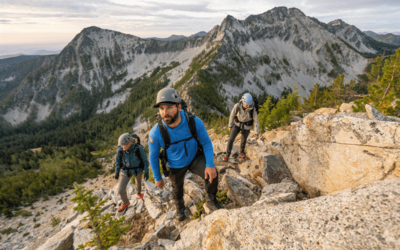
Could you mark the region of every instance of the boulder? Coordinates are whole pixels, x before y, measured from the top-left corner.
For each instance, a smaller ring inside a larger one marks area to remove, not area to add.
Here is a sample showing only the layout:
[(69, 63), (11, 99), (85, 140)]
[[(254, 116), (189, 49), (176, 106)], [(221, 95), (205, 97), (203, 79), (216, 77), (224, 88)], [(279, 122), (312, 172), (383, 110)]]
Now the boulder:
[(368, 114), (369, 119), (373, 120), (382, 121), (393, 121), (393, 119), (389, 117), (387, 117), (372, 106), (366, 103), (365, 108), (367, 112), (367, 116)]
[[(90, 232), (93, 230), (91, 229), (76, 228), (76, 229), (73, 236), (73, 249), (77, 249), (79, 245), (83, 245), (87, 242), (92, 240), (94, 238), (94, 234)], [(89, 249), (91, 249), (90, 247)]]
[(288, 169), (282, 156), (278, 155), (270, 154), (268, 154), (263, 157), (263, 161), (262, 176), (265, 181), (269, 184), (276, 183), (280, 183), (283, 179), (287, 178), (291, 178), (291, 175), (289, 169)]
[(79, 213), (78, 211), (73, 211), (69, 217), (67, 218), (66, 223), (69, 223), (76, 219), (78, 217)]
[(297, 122), (301, 120), (302, 118), (298, 116), (291, 116), (290, 119), (291, 122)]
[(400, 132), (400, 123), (367, 120), (350, 117), (339, 117), (310, 114), (301, 121), (296, 127), (292, 128), (289, 135), (281, 140), (282, 148), (282, 155), (295, 181), (312, 197), (326, 194), (373, 181), (384, 179), (390, 176), (400, 176)]
[(331, 108), (321, 108), (313, 112), (314, 114), (325, 115), (331, 115), (331, 116), (336, 114), (337, 113), (337, 109)]
[(400, 245), (400, 218), (398, 214), (400, 195), (400, 182), (398, 177), (392, 179), (364, 185), (329, 195), (294, 203), (282, 203), (276, 206), (256, 206), (230, 210), (221, 209), (205, 217), (200, 221), (195, 220), (187, 224), (185, 228), (181, 233), (181, 239), (174, 244), (174, 250), (227, 249), (340, 249), (398, 249)]
[(282, 193), (275, 196), (269, 197), (264, 197), (260, 198), (260, 200), (254, 203), (252, 206), (256, 206), (273, 205), (277, 205), (284, 202), (295, 202), (296, 200), (296, 195), (293, 193)]
[(240, 180), (232, 175), (227, 174), (223, 177), (222, 181), (226, 183), (225, 184), (228, 190), (228, 196), (231, 200), (235, 200), (240, 206), (250, 206), (255, 202), (259, 199), (258, 198), (256, 194), (250, 189)]
[(198, 185), (194, 182), (188, 179), (185, 179), (184, 182), (184, 192), (188, 195), (197, 203), (202, 201), (205, 193), (200, 187), (199, 185)]
[(268, 142), (264, 144), (260, 151), (263, 152), (269, 153), (271, 154), (280, 155), (281, 149), (281, 144), (278, 142)]
[(271, 130), (273, 131), (268, 131), (263, 134), (262, 137), (264, 140), (264, 142), (280, 142), (281, 139), (286, 136), (289, 132), (284, 130)]
[(158, 239), (156, 233), (152, 232), (147, 232), (149, 233), (146, 233), (142, 239), (142, 243), (149, 242), (157, 241)]
[(224, 172), (228, 169), (234, 169), (236, 168), (232, 165), (230, 164), (227, 166), (221, 165), (217, 165), (216, 167), (219, 174), (226, 173)]
[(247, 179), (240, 174), (233, 170), (229, 169), (226, 172), (227, 175), (231, 175), (235, 177), (239, 180), (246, 186), (252, 190), (254, 191), (258, 190), (258, 187), (252, 183)]
[(394, 122), (400, 122), (400, 118), (395, 116), (386, 116), (389, 118)]
[(48, 240), (47, 239), (46, 243), (39, 247), (38, 250), (69, 250), (73, 248), (73, 238), (75, 227), (73, 226), (67, 226), (58, 233)]
[(138, 214), (143, 212), (145, 208), (144, 201), (142, 199), (138, 199), (137, 203), (136, 204), (136, 209), (135, 213)]
[(170, 233), (170, 240), (176, 241), (180, 239), (180, 229), (178, 228), (174, 230)]
[(158, 241), (158, 245), (163, 247), (170, 246), (174, 246), (175, 243), (176, 242), (168, 239), (159, 239)]
[(184, 203), (186, 207), (190, 209), (190, 207), (195, 206), (196, 204), (196, 203), (189, 195), (185, 194), (184, 195)]
[(281, 182), (282, 183), (268, 185), (264, 187), (262, 191), (262, 195), (260, 199), (264, 197), (269, 197), (276, 196), (280, 194), (287, 193), (292, 193), (296, 194), (301, 191), (298, 185), (294, 182), (289, 179), (286, 179)]
[(153, 202), (151, 199), (147, 198), (144, 202), (146, 208), (150, 215), (153, 219), (157, 219), (163, 212), (161, 206), (161, 204), (157, 202)]
[(155, 233), (158, 239), (169, 239), (170, 237), (170, 233), (176, 229), (176, 227), (175, 226), (171, 227), (168, 227), (164, 225), (161, 225), (156, 228), (156, 232)]
[(115, 205), (114, 204), (112, 201), (108, 201), (110, 202), (105, 203), (103, 207), (101, 208), (101, 212), (105, 211), (111, 207)]
[(349, 113), (353, 113), (353, 107), (357, 107), (356, 106), (354, 103), (342, 103), (340, 107), (339, 108), (340, 111), (343, 112)]

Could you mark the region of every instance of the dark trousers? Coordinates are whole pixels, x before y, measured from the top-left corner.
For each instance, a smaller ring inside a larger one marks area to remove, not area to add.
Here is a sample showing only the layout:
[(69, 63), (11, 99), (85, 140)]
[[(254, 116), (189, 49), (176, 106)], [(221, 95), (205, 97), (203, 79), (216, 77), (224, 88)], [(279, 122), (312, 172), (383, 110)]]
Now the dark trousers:
[(249, 136), (250, 130), (241, 129), (236, 125), (235, 124), (232, 128), (227, 146), (226, 153), (227, 156), (230, 156), (232, 150), (233, 144), (239, 132), (241, 132), (241, 139), (240, 148), (240, 152), (244, 152), (245, 147), (248, 136)]
[(184, 176), (188, 170), (193, 173), (199, 176), (205, 180), (205, 187), (207, 195), (205, 199), (212, 199), (215, 197), (218, 190), (218, 171), (217, 173), (217, 177), (213, 179), (212, 183), (205, 179), (205, 174), (206, 162), (204, 154), (199, 151), (192, 162), (187, 166), (183, 168), (178, 169), (170, 168), (170, 174), (169, 176), (172, 183), (173, 191), (172, 189), (172, 194), (174, 202), (177, 203), (183, 199), (184, 188)]

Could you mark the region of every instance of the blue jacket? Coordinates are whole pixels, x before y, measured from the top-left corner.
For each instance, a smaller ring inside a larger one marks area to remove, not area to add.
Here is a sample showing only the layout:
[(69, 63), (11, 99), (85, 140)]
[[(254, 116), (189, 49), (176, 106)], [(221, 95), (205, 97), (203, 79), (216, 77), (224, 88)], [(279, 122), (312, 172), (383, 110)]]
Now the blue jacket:
[(139, 147), (141, 157), (143, 161), (144, 165), (144, 169), (145, 173), (149, 173), (149, 162), (146, 154), (143, 147), (142, 146), (135, 143), (133, 143), (128, 151), (124, 151), (119, 145), (116, 155), (115, 168), (115, 173), (119, 174), (121, 169), (123, 170), (121, 171), (124, 173), (128, 175), (128, 171), (129, 171), (129, 175), (138, 174), (143, 172), (143, 169), (139, 168), (138, 168), (122, 169), (123, 165), (122, 167), (120, 164), (121, 162), (120, 157), (120, 153), (122, 150), (123, 161), (128, 162), (129, 162), (129, 165), (134, 167), (139, 166), (140, 160), (137, 156), (136, 153), (136, 147)]
[[(197, 141), (193, 138), (186, 142), (187, 154), (187, 157), (185, 152), (184, 141), (175, 144), (171, 144), (167, 151), (168, 161), (168, 166), (171, 168), (182, 168), (188, 166), (192, 161), (196, 155), (198, 146)], [(160, 171), (159, 158), (160, 148), (165, 146), (164, 142), (157, 124), (154, 125), (149, 134), (149, 157), (151, 166), (155, 180), (159, 181), (162, 179)], [(204, 124), (200, 118), (195, 117), (197, 136), (203, 148), (206, 161), (206, 167), (215, 167), (214, 162), (214, 155), (213, 146)], [(191, 137), (190, 129), (183, 110), (181, 110), (180, 115), (182, 119), (181, 123), (176, 128), (170, 128), (167, 124), (166, 127), (169, 134), (171, 143), (186, 139)], [(165, 125), (164, 120), (163, 123)]]

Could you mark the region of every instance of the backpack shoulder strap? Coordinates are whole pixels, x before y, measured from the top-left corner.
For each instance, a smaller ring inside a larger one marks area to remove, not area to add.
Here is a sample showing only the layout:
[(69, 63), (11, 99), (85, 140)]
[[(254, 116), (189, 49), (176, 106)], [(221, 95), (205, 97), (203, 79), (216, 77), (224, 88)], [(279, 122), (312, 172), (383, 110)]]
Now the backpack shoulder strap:
[(124, 161), (122, 160), (123, 158), (123, 150), (120, 150), (118, 151), (119, 155), (120, 166), (123, 170), (125, 167), (123, 164)]
[(139, 166), (139, 168), (144, 168), (144, 164), (143, 160), (141, 156), (140, 149), (141, 145), (137, 144), (136, 147), (135, 151), (136, 155), (140, 161)]
[(162, 137), (164, 141), (165, 146), (165, 150), (167, 150), (169, 147), (171, 143), (169, 134), (166, 127), (165, 126), (162, 122), (162, 121), (161, 117), (157, 122), (158, 122), (158, 126)]
[(198, 140), (197, 135), (197, 133), (195, 121), (195, 115), (193, 115), (193, 114), (189, 112), (185, 112), (185, 114), (188, 124), (190, 132), (193, 138), (196, 138), (194, 139)]

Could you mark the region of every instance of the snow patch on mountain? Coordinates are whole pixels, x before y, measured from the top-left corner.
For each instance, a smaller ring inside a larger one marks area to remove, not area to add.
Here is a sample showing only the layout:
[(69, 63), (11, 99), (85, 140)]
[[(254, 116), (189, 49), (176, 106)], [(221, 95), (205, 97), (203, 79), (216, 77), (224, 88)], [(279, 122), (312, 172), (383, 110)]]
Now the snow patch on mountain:
[(6, 82), (13, 81), (15, 78), (15, 76), (11, 76), (7, 78), (0, 81), (2, 81)]
[(22, 108), (18, 107), (8, 110), (8, 112), (7, 113), (3, 115), (3, 118), (9, 122), (13, 126), (18, 124), (24, 121), (28, 118), (30, 112), (26, 110), (26, 106), (24, 105)]
[(127, 90), (121, 93), (118, 93), (114, 95), (111, 97), (104, 99), (100, 107), (100, 105), (99, 105), (96, 112), (97, 114), (102, 113), (108, 113), (115, 108), (120, 104), (125, 102), (129, 97), (131, 93), (131, 88), (128, 88)]
[(50, 104), (43, 105), (41, 104), (36, 104), (38, 109), (37, 112), (37, 116), (35, 120), (37, 122), (39, 122), (45, 120), (50, 114), (52, 110), (52, 108)]

